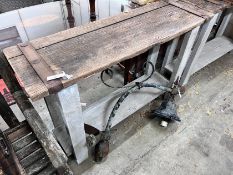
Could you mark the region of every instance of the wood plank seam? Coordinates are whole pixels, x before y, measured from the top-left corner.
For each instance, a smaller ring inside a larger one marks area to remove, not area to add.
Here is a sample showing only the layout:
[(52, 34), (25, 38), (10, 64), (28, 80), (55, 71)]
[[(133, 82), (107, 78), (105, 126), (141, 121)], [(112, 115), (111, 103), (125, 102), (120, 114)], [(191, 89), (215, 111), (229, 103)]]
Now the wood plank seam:
[[(104, 28), (123, 21), (128, 20), (132, 18), (158, 9), (166, 6), (170, 4), (167, 3), (162, 1), (160, 2), (155, 2), (147, 5), (138, 9), (133, 10), (128, 13), (121, 13), (120, 15), (111, 17), (106, 19), (102, 19), (88, 24), (84, 26), (80, 26), (60, 32), (57, 33), (46, 37), (44, 37), (30, 41), (35, 49), (38, 50), (42, 48), (50, 46), (54, 44), (80, 36), (85, 34), (89, 32), (95, 31), (99, 29)], [(3, 51), (6, 55), (8, 59), (16, 57), (22, 55), (22, 53), (17, 49), (18, 48), (14, 46), (4, 49)], [(12, 50), (13, 50), (17, 53), (12, 55), (11, 54)], [(64, 39), (65, 34), (70, 34), (65, 38)], [(55, 41), (50, 41), (52, 39), (51, 38), (55, 39)], [(146, 9), (145, 10), (145, 11), (142, 10)]]
[(47, 77), (50, 76), (54, 75), (56, 74), (47, 63), (43, 58), (43, 57), (39, 55), (39, 54), (35, 49), (30, 43), (25, 43), (23, 44), (18, 44), (18, 46), (21, 51), (34, 70), (37, 74), (38, 76), (47, 88), (50, 94), (56, 93), (62, 89), (63, 89), (63, 85), (61, 80), (59, 79), (55, 79), (51, 81), (47, 81)]
[(169, 4), (162, 6), (161, 6), (155, 9), (150, 10), (140, 14), (134, 15), (136, 16), (130, 17), (125, 19), (111, 24), (104, 26), (101, 27), (85, 33), (83, 33), (79, 35), (74, 36), (63, 40), (61, 41), (59, 41), (55, 43), (53, 43), (49, 45), (42, 47), (38, 49), (37, 50), (41, 49), (45, 47), (49, 47), (50, 46), (58, 43), (61, 42), (72, 39), (73, 38), (75, 38), (82, 35), (88, 34), (88, 33), (96, 31), (101, 29), (104, 28), (114, 25), (118, 23), (125, 22), (123, 21), (130, 20), (132, 18), (134, 18), (138, 16), (143, 15), (147, 13), (151, 12), (155, 10), (157, 10), (168, 5)]
[[(164, 43), (177, 37), (187, 32), (200, 25), (204, 22), (204, 19), (171, 5), (167, 5), (167, 6), (130, 20), (130, 22), (126, 21), (104, 29), (71, 40), (48, 47), (42, 49), (37, 51), (54, 70), (60, 71), (64, 70), (66, 73), (74, 75), (72, 79), (68, 80), (62, 80), (64, 87), (69, 87), (79, 80), (96, 73), (123, 60), (129, 59), (142, 53), (159, 43)], [(49, 95), (48, 91), (43, 82), (39, 78), (23, 56), (22, 56), (8, 60), (16, 73), (23, 82), (25, 90), (31, 99), (34, 101)], [(102, 46), (96, 42), (95, 37), (103, 38)], [(93, 61), (95, 61), (99, 59), (98, 64), (93, 65)], [(27, 72), (20, 73), (22, 69), (27, 69)], [(164, 31), (164, 27), (169, 28)], [(84, 47), (85, 52), (81, 52)], [(141, 30), (143, 26), (145, 30)], [(103, 58), (105, 62), (101, 62)], [(107, 42), (108, 38), (111, 41)]]

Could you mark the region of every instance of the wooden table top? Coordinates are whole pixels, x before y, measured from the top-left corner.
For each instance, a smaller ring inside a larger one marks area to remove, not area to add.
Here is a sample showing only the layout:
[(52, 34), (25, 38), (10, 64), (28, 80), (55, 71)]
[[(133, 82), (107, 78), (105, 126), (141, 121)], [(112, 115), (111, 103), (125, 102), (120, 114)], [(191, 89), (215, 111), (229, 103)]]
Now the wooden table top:
[[(67, 87), (76, 83), (81, 79), (101, 71), (108, 67), (124, 60), (129, 59), (146, 51), (155, 45), (167, 42), (181, 35), (202, 24), (209, 17), (218, 12), (225, 6), (210, 2), (204, 7), (202, 0), (182, 0), (182, 2), (199, 9), (205, 8), (207, 9), (204, 17), (187, 9), (183, 9), (179, 6), (174, 5), (174, 2), (181, 5), (181, 0), (172, 0), (171, 4), (163, 1), (153, 3), (133, 10), (128, 13), (123, 13), (119, 15), (70, 29), (45, 37), (30, 41), (32, 45), (47, 63), (53, 71), (58, 72), (64, 71), (68, 74), (74, 75), (71, 80), (62, 80), (63, 86)], [(16, 74), (23, 84), (25, 90), (29, 97), (34, 101), (49, 95), (48, 90), (17, 46), (13, 46), (2, 50)], [(208, 0), (212, 2), (217, 0)]]

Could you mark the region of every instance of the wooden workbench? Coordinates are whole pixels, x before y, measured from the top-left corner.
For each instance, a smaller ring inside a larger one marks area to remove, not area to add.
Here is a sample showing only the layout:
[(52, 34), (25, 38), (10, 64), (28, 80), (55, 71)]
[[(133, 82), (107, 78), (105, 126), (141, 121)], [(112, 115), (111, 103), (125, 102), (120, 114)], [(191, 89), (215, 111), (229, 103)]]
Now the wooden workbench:
[[(18, 77), (21, 81), (28, 96), (35, 101), (45, 97), (51, 115), (55, 119), (56, 117), (65, 120), (63, 125), (68, 128), (69, 133), (64, 132), (63, 134), (69, 135), (76, 157), (79, 163), (87, 158), (87, 149), (85, 145), (85, 134), (83, 126), (85, 122), (103, 131), (107, 119), (105, 116), (110, 112), (105, 108), (112, 107), (115, 97), (121, 93), (121, 91), (107, 97), (96, 105), (91, 107), (82, 113), (78, 91), (76, 84), (79, 80), (101, 71), (117, 63), (131, 58), (151, 49), (150, 59), (155, 63), (157, 58), (160, 44), (171, 42), (171, 46), (168, 47), (168, 51), (165, 56), (166, 60), (171, 59), (180, 36), (184, 37), (176, 65), (172, 68), (173, 73), (171, 78), (171, 82), (181, 75), (184, 70), (191, 51), (199, 51), (205, 43), (211, 30), (216, 22), (219, 13), (226, 8), (231, 6), (232, 1), (202, 0), (167, 0), (153, 3), (120, 15), (81, 26), (31, 41), (32, 45), (53, 71), (58, 73), (64, 71), (68, 74), (73, 75), (73, 78), (68, 80), (61, 80), (65, 89), (54, 95), (49, 94), (49, 90), (21, 52), (17, 46), (4, 49), (4, 54)], [(145, 91), (157, 94), (154, 96), (144, 94), (144, 98), (136, 104), (135, 100), (131, 100), (128, 105), (134, 105), (131, 110), (125, 110), (124, 114), (118, 117), (114, 124), (117, 124), (131, 114), (139, 109), (162, 93), (158, 91)], [(156, 73), (149, 82), (167, 83), (169, 82)], [(69, 140), (63, 145), (68, 149)], [(56, 126), (61, 126), (61, 123), (57, 123)], [(61, 105), (55, 110), (57, 104)], [(199, 32), (200, 27), (203, 23), (203, 26)], [(76, 105), (71, 105), (72, 101)], [(76, 137), (79, 132), (79, 138)]]
[[(118, 16), (88, 24), (88, 25), (78, 27), (46, 37), (32, 41), (31, 42), (38, 52), (51, 67), (55, 72), (64, 71), (68, 74), (74, 75), (72, 79), (63, 81), (63, 85), (66, 87), (76, 83), (79, 79), (86, 77), (102, 70), (112, 65), (140, 54), (152, 47), (153, 45), (166, 42), (183, 34), (204, 22), (204, 19), (164, 2), (159, 2), (143, 7), (140, 9), (134, 10), (127, 14), (122, 14)], [(48, 90), (17, 47), (17, 46), (3, 50), (12, 67), (23, 84), (26, 92), (32, 100), (37, 100), (49, 95)]]
[[(132, 11), (129, 13), (120, 15), (64, 31), (56, 34), (31, 41), (32, 44), (38, 52), (51, 67), (55, 72), (63, 71), (74, 76), (71, 80), (63, 81), (64, 88), (75, 83), (80, 79), (102, 70), (114, 64), (140, 54), (147, 50), (155, 44), (166, 42), (183, 34), (204, 22), (203, 16), (206, 19), (211, 17), (227, 5), (225, 4), (218, 5), (213, 3), (208, 3), (202, 0), (172, 0), (170, 5), (165, 2), (157, 2)], [(37, 100), (49, 95), (48, 90), (27, 61), (18, 48), (15, 46), (3, 50), (12, 67), (23, 83), (26, 92), (32, 100)]]

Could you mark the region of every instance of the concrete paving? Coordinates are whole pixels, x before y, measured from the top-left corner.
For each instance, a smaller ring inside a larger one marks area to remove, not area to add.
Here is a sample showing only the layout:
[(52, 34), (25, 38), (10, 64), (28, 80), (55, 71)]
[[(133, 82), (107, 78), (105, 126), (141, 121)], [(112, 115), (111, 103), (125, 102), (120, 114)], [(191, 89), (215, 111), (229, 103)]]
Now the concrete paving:
[(75, 174), (92, 175), (150, 175), (154, 174), (161, 175), (175, 174), (180, 175), (197, 175), (233, 175), (233, 81), (233, 55), (229, 54), (222, 58), (195, 74), (190, 81), (186, 93), (181, 99), (177, 99), (178, 109), (179, 116), (182, 118), (182, 122), (169, 125), (166, 129), (159, 126), (158, 120), (150, 118), (148, 111), (158, 105), (159, 99), (152, 103), (115, 127), (111, 145), (111, 152), (105, 161), (100, 164), (95, 164), (91, 159), (78, 166), (74, 161), (69, 162)]

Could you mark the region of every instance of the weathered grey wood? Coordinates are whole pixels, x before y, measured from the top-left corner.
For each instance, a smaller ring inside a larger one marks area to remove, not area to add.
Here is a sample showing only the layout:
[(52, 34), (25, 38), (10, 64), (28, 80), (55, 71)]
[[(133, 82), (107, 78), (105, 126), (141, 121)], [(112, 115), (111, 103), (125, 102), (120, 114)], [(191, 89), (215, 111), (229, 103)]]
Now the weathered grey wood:
[(175, 52), (179, 41), (179, 37), (176, 38), (168, 43), (168, 45), (164, 59), (162, 64), (161, 71), (160, 71), (163, 75), (166, 66), (170, 63), (171, 63), (174, 57)]
[[(55, 120), (56, 116), (59, 121), (60, 126), (65, 126), (68, 130), (69, 135), (76, 159), (78, 163), (80, 163), (84, 161), (84, 160), (88, 158), (88, 151), (86, 143), (86, 137), (84, 127), (84, 122), (83, 118), (81, 105), (79, 93), (77, 85), (73, 85), (61, 91), (54, 95), (50, 95), (49, 97), (45, 98), (49, 107), (50, 113), (53, 117)], [(63, 131), (62, 135), (67, 133), (65, 133)], [(66, 138), (68, 137), (64, 137), (64, 139)]]
[(226, 29), (226, 28), (230, 21), (233, 13), (233, 8), (229, 8), (231, 9), (227, 9), (226, 13), (220, 26), (217, 32), (216, 37), (219, 37), (223, 35)]
[(49, 160), (48, 157), (44, 157), (40, 159), (27, 168), (25, 169), (27, 174), (28, 175), (33, 175), (38, 172), (44, 168), (49, 164)]
[[(169, 5), (165, 2), (161, 1), (157, 2), (146, 5), (140, 8), (139, 8), (129, 11), (129, 13), (122, 13), (118, 15), (96, 21), (93, 23), (89, 23), (85, 25), (80, 26), (63, 31), (44, 37), (33, 40), (31, 42), (35, 49), (40, 49), (44, 47), (47, 47), (54, 44), (61, 42), (65, 40), (68, 40), (78, 36), (81, 35), (106, 27), (110, 26), (116, 23), (130, 19), (136, 16), (138, 16), (152, 11), (157, 9)], [(15, 46), (16, 47), (12, 47), (8, 52), (7, 50), (9, 49), (6, 49), (6, 54), (10, 57), (14, 57), (22, 55), (22, 54), (19, 49)]]
[(226, 8), (225, 7), (224, 3), (220, 4), (216, 4), (211, 2), (207, 0), (182, 0), (182, 1), (192, 4), (197, 7), (202, 9), (213, 13), (217, 13), (217, 12), (219, 13), (222, 9)]
[(194, 66), (194, 67), (192, 70), (192, 74), (193, 74), (209, 64), (226, 54), (232, 50), (233, 50), (233, 40), (224, 36), (220, 37), (218, 37), (206, 43), (202, 51), (198, 60)]
[(207, 0), (210, 2), (214, 3), (218, 5), (220, 5), (227, 8), (228, 7), (230, 7), (233, 2), (232, 0)]
[[(171, 5), (167, 5), (160, 8), (152, 9), (148, 12), (122, 20), (118, 20), (118, 22), (107, 26), (105, 25), (101, 28), (99, 28), (85, 32), (81, 35), (76, 35), (72, 38), (64, 40), (65, 35), (58, 35), (61, 37), (59, 42), (37, 50), (38, 52), (54, 71), (63, 71), (74, 76), (71, 80), (62, 80), (64, 86), (67, 87), (74, 84), (79, 80), (101, 71), (113, 65), (136, 56), (146, 51), (155, 45), (169, 41), (187, 32), (203, 23), (204, 19)], [(24, 89), (32, 100), (36, 100), (48, 96), (48, 90), (35, 72), (27, 61), (24, 56), (10, 57), (15, 54), (16, 54), (15, 47), (4, 50), (12, 67), (18, 76), (22, 81), (24, 85)], [(55, 39), (54, 36), (49, 39)], [(46, 42), (45, 39), (42, 41)], [(22, 70), (27, 70), (26, 72)]]
[[(147, 60), (149, 62), (151, 62), (155, 67), (155, 65), (157, 61), (158, 55), (159, 55), (160, 45), (155, 45), (151, 50), (150, 48), (149, 54)], [(152, 71), (152, 69), (151, 65), (147, 64), (147, 68), (146, 72), (147, 76), (148, 74), (149, 76)]]
[[(202, 51), (200, 56), (196, 62), (193, 69), (192, 70), (191, 75), (203, 68), (214, 61), (231, 51), (232, 51), (233, 47), (233, 42), (231, 39), (224, 36), (220, 37), (218, 37), (206, 43)], [(177, 60), (176, 58), (174, 61), (167, 65), (166, 66), (165, 68), (171, 72), (173, 72), (174, 66), (176, 64)]]
[[(231, 51), (232, 51), (233, 47), (233, 40), (227, 37), (223, 36), (222, 37), (218, 37), (211, 40), (206, 43), (200, 55), (200, 56), (196, 62), (193, 69), (192, 70), (191, 75), (203, 68), (214, 61)], [(177, 60), (176, 58), (174, 61), (167, 65), (166, 66), (165, 68), (171, 72), (173, 72), (174, 66), (176, 64)]]
[(196, 42), (193, 49), (189, 59), (187, 63), (183, 73), (181, 77), (180, 83), (183, 85), (187, 84), (188, 81), (191, 75), (193, 67), (198, 59), (204, 47), (207, 40), (212, 29), (215, 24), (219, 14), (216, 14), (215, 16), (204, 24), (203, 25), (201, 29), (200, 33)]
[(16, 154), (19, 160), (21, 160), (29, 155), (35, 151), (41, 148), (41, 146), (39, 142), (37, 141), (36, 141), (32, 142), (32, 143), (28, 145), (16, 152)]
[[(101, 99), (93, 104), (83, 112), (83, 116), (85, 124), (87, 124), (96, 128), (101, 131), (104, 131), (106, 126), (107, 121), (112, 109), (119, 97), (124, 91), (125, 90), (120, 89)], [(133, 114), (144, 106), (152, 101), (157, 97), (163, 93), (165, 93), (158, 89), (150, 88), (144, 88), (139, 91), (141, 92), (136, 92), (126, 98), (117, 112), (112, 124), (112, 126), (114, 126), (125, 119), (132, 114)], [(148, 80), (145, 82), (150, 83), (155, 83), (160, 84), (165, 86), (168, 85), (168, 80), (163, 77), (159, 73), (155, 72), (153, 76)], [(134, 81), (135, 82), (139, 82), (147, 78), (147, 76), (144, 76)], [(137, 100), (134, 99), (139, 99)]]
[(7, 85), (10, 91), (13, 95), (15, 99), (15, 100), (27, 121), (30, 126), (36, 135), (41, 144), (52, 163), (55, 168), (59, 168), (64, 169), (71, 174), (72, 174), (67, 164), (67, 157), (55, 139), (53, 135), (49, 130), (31, 103), (28, 98), (22, 90), (21, 87), (18, 82), (11, 69), (9, 69), (9, 65), (6, 60), (6, 58), (2, 55), (0, 55), (0, 59), (7, 65), (4, 69), (5, 73), (3, 76), (3, 78)]
[(47, 165), (49, 166), (44, 169), (44, 170), (37, 174), (40, 175), (56, 175), (57, 174), (56, 171), (52, 165), (50, 164), (51, 165)]
[(168, 0), (170, 4), (171, 4), (182, 9), (194, 14), (201, 17), (205, 19), (208, 19), (214, 16), (214, 14), (213, 13), (208, 11), (205, 9), (199, 7), (191, 3), (188, 3), (184, 1), (180, 0)]
[(24, 158), (20, 161), (21, 165), (25, 168), (27, 167), (33, 163), (41, 158), (46, 156), (46, 155), (45, 151), (41, 148), (42, 149), (39, 149), (31, 154)]
[(25, 136), (31, 133), (32, 133), (32, 131), (30, 127), (24, 122), (22, 123), (18, 126), (12, 129), (6, 131), (8, 132), (5, 134), (7, 134), (9, 139), (12, 143)]
[(189, 57), (195, 41), (197, 37), (200, 27), (196, 27), (196, 28), (189, 32), (185, 34), (183, 42), (178, 56), (176, 60), (172, 74), (170, 80), (170, 85), (171, 85), (178, 79), (176, 78), (180, 78), (182, 74)]
[(22, 111), (26, 119), (36, 135), (42, 146), (45, 150), (51, 161), (56, 168), (66, 166), (67, 158), (66, 156), (52, 134), (48, 129), (47, 127), (37, 112), (29, 101), (28, 99), (22, 91), (18, 91), (14, 93), (13, 94), (19, 107)]
[(31, 143), (36, 140), (36, 138), (34, 134), (32, 133), (29, 134), (21, 138), (15, 142), (12, 143), (12, 145), (15, 151), (17, 151), (23, 148)]

